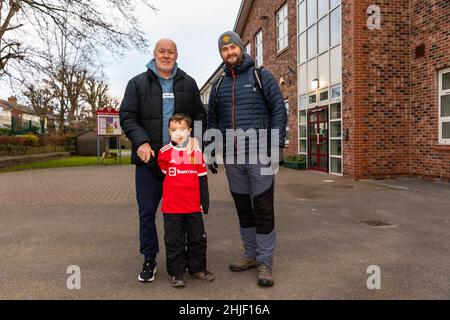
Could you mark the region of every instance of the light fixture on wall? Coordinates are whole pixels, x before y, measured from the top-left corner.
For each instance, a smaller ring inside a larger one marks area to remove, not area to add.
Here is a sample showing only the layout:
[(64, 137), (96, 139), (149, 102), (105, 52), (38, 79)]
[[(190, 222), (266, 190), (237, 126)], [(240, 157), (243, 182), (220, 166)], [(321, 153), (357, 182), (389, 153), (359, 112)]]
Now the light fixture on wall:
[(313, 79), (311, 85), (311, 86), (313, 90), (317, 90), (319, 87), (319, 80), (317, 79)]

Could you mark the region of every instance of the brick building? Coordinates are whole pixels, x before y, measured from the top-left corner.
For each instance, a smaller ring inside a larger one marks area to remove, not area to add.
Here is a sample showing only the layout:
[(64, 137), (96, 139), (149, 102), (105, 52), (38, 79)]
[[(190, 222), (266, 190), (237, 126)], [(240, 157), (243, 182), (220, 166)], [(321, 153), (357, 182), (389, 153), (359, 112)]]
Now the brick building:
[(349, 175), (356, 179), (413, 176), (436, 178), (450, 180), (450, 0), (333, 0), (243, 0), (234, 28), (241, 36), (248, 51), (258, 63), (271, 71), (280, 82), (289, 112), (289, 154), (305, 154), (310, 170)]
[(5, 100), (0, 99), (0, 128), (4, 128), (9, 129), (13, 126), (17, 129), (21, 129), (29, 127), (40, 127), (39, 117), (34, 114), (33, 110), (24, 105), (18, 104), (16, 96), (12, 96)]

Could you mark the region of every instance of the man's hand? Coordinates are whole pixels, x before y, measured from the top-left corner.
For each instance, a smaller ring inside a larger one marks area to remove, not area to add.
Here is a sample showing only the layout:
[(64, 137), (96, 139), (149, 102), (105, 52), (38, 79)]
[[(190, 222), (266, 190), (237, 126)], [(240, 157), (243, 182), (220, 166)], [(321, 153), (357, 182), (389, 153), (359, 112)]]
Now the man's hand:
[(218, 166), (216, 162), (214, 161), (213, 163), (208, 165), (208, 169), (214, 174), (217, 174), (218, 170), (217, 171)]
[(153, 155), (154, 158), (155, 156), (155, 154), (151, 147), (149, 143), (148, 142), (143, 144), (138, 148), (137, 153), (140, 158), (144, 163), (148, 163)]

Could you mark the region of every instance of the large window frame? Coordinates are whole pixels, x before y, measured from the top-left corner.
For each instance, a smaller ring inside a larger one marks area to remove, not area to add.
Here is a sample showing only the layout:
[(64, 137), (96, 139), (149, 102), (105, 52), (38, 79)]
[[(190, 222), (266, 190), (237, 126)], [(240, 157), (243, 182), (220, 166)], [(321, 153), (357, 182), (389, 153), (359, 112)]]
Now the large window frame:
[(444, 74), (450, 74), (450, 68), (448, 68), (439, 71), (439, 77), (438, 75), (439, 85), (439, 95), (438, 99), (439, 107), (438, 111), (439, 119), (439, 144), (450, 145), (450, 137), (448, 138), (444, 138), (443, 135), (443, 129), (444, 123), (450, 125), (450, 115), (448, 116), (443, 116), (442, 113), (442, 107), (443, 109), (442, 103), (443, 97), (448, 97), (450, 100), (450, 87), (444, 89), (443, 86), (443, 78)]
[[(317, 0), (297, 0), (297, 32), (298, 46), (297, 50), (298, 58), (298, 85), (299, 89), (298, 96), (298, 127), (299, 131), (298, 138), (299, 144), (298, 153), (307, 155), (308, 145), (304, 153), (304, 145), (308, 140), (309, 133), (307, 129), (307, 137), (301, 136), (300, 130), (308, 125), (300, 115), (304, 115), (306, 110), (320, 106), (328, 105), (329, 118), (329, 170), (330, 174), (339, 175), (343, 174), (342, 134), (343, 130), (342, 125), (342, 12), (342, 0), (330, 0), (324, 5), (318, 4)], [(340, 105), (341, 117), (332, 119), (331, 114), (331, 106)], [(339, 136), (331, 137), (331, 124), (342, 127)], [(340, 143), (340, 155), (332, 154), (331, 149), (332, 142), (335, 147), (336, 143)], [(315, 91), (311, 86), (312, 78), (319, 79), (319, 87)], [(332, 162), (340, 161), (340, 167), (333, 171)], [(328, 68), (319, 63), (320, 59), (328, 61)], [(334, 27), (337, 15), (341, 24), (338, 28)], [(337, 35), (333, 34), (334, 43), (332, 40), (332, 32), (338, 30)], [(326, 40), (321, 39), (318, 34), (324, 34)], [(329, 76), (322, 77), (327, 71)], [(309, 45), (315, 46), (311, 49)], [(311, 35), (315, 39), (310, 39)], [(338, 56), (341, 60), (336, 60)], [(316, 64), (316, 70), (313, 69)]]
[(263, 35), (262, 30), (259, 30), (255, 35), (254, 40), (255, 38), (255, 66), (258, 67), (262, 66), (263, 64)]
[(286, 2), (276, 13), (276, 19), (277, 41), (277, 53), (281, 52), (282, 51), (288, 47), (288, 3)]

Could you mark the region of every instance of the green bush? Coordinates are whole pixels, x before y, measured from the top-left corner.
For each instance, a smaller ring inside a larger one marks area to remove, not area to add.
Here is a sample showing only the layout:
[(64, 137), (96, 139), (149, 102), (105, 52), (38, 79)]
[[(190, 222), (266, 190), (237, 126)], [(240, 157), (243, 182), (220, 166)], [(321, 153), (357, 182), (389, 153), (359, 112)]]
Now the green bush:
[(11, 131), (9, 130), (11, 129), (4, 128), (0, 128), (0, 136), (7, 135), (9, 135)]
[(39, 139), (37, 136), (30, 134), (25, 134), (27, 135), (22, 135), (16, 136), (22, 139), (22, 141), (21, 145), (25, 146), (29, 146), (34, 147), (39, 146)]
[(301, 154), (302, 155), (291, 155), (286, 157), (285, 160), (286, 161), (297, 162), (302, 163), (306, 163), (306, 156)]

